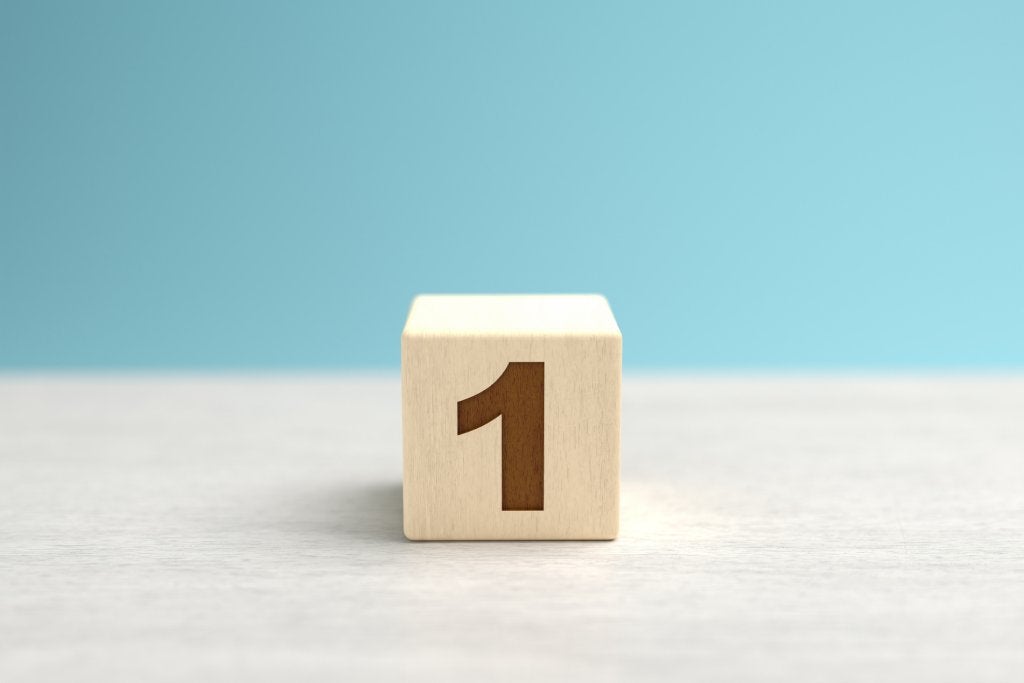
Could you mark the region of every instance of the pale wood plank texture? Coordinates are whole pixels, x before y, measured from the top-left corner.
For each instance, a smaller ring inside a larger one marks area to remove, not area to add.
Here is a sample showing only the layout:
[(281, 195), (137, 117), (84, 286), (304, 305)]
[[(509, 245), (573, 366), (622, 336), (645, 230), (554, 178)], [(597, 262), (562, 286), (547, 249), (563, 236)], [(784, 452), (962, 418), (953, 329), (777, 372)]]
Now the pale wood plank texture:
[(613, 542), (411, 543), (402, 536), (399, 378), (65, 377), (0, 379), (0, 681), (220, 680), (671, 681), (1020, 681), (1024, 663), (1024, 379), (836, 379), (626, 378), (623, 395), (622, 527)]

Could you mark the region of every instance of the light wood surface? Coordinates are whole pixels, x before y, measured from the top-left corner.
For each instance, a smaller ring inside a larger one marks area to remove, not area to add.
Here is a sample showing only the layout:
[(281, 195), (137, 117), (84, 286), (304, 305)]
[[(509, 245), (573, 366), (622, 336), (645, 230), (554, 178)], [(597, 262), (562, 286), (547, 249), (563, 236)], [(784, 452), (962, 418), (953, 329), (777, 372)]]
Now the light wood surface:
[(411, 543), (402, 536), (400, 390), (397, 376), (301, 378), (187, 377), (0, 378), (0, 681), (224, 680), (645, 681), (1021, 681), (1024, 675), (1024, 379), (839, 379), (647, 378), (626, 376), (623, 395), (622, 526), (613, 542)]
[[(596, 295), (518, 296), (417, 296), (402, 335), (402, 360), (404, 455), (404, 533), (412, 540), (614, 539), (619, 527), (619, 466), (622, 336), (605, 298)], [(497, 381), (510, 362), (543, 363), (543, 510), (503, 510), (503, 447), (512, 437), (501, 418), (461, 435), (457, 429), (458, 402), (480, 394)]]

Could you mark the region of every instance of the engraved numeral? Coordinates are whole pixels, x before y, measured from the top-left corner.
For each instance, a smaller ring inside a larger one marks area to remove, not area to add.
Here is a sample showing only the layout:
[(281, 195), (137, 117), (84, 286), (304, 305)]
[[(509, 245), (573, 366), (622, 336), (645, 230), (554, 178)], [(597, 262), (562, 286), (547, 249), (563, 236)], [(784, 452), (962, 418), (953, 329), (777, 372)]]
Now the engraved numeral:
[(457, 402), (458, 434), (465, 434), (485, 425), (501, 415), (502, 511), (543, 510), (544, 498), (544, 364), (540, 362), (509, 362), (500, 377), (482, 392)]

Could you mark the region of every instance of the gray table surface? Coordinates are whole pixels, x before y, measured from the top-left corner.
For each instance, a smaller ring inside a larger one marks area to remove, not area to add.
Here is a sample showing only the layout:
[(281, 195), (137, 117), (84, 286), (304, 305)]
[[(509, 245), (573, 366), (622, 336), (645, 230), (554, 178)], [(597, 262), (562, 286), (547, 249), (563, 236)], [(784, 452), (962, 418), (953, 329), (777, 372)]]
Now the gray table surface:
[(410, 543), (402, 537), (399, 388), (396, 376), (0, 376), (0, 680), (308, 680), (312, 679), (810, 681), (1024, 681), (1024, 378), (625, 377), (621, 537), (613, 542), (489, 543)]

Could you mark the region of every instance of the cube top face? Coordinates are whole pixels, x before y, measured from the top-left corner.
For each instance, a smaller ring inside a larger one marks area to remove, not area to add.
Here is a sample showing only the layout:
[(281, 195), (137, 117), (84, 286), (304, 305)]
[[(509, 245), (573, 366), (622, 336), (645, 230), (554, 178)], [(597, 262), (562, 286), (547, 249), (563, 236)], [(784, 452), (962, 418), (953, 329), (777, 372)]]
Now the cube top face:
[(413, 301), (403, 335), (470, 335), (474, 336), (557, 335), (604, 335), (621, 336), (620, 332), (607, 300), (601, 295), (420, 295)]
[(476, 540), (611, 539), (617, 535), (619, 514), (619, 438), (622, 338), (606, 300), (599, 296), (528, 296), (424, 296), (415, 300), (402, 339), (402, 365), (405, 534), (412, 540)]

